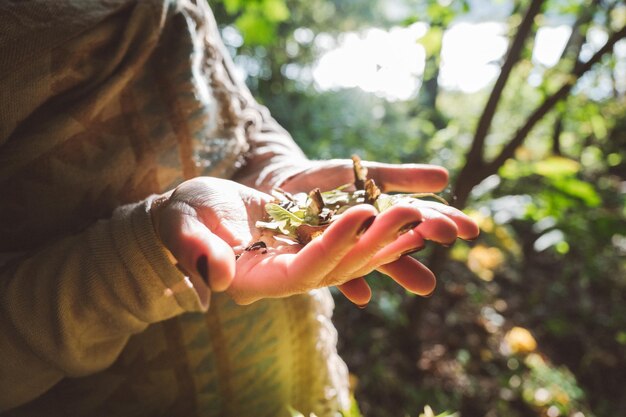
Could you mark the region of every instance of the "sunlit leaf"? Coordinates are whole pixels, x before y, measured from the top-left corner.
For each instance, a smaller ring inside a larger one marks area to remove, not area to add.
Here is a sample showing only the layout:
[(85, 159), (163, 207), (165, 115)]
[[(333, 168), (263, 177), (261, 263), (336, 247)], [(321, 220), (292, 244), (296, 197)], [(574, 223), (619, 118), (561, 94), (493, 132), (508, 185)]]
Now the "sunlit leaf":
[(222, 0), (224, 5), (224, 7), (227, 13), (233, 15), (239, 12), (241, 9), (243, 5), (243, 1), (241, 0)]
[(500, 169), (498, 173), (502, 178), (506, 179), (515, 180), (532, 174), (532, 166), (513, 159), (509, 159)]
[(578, 162), (568, 158), (556, 156), (553, 156), (537, 162), (534, 165), (535, 172), (540, 175), (552, 178), (574, 175), (580, 171), (580, 165)]
[(262, 7), (263, 14), (269, 21), (274, 22), (281, 22), (289, 18), (290, 14), (289, 9), (288, 9), (284, 0), (263, 0)]
[(438, 54), (441, 49), (443, 34), (443, 30), (439, 27), (431, 27), (425, 35), (418, 40), (418, 43), (423, 46), (427, 56)]
[(596, 207), (601, 203), (601, 199), (594, 186), (586, 182), (573, 178), (562, 178), (564, 179), (555, 180), (552, 184), (555, 188), (572, 197), (580, 199), (589, 207)]
[(244, 42), (248, 44), (263, 45), (267, 45), (272, 43), (276, 34), (276, 29), (274, 24), (260, 16), (256, 11), (248, 10), (235, 21), (236, 26), (241, 32), (244, 38)]
[(599, 114), (595, 114), (590, 117), (590, 122), (595, 136), (599, 139), (604, 139), (607, 135), (607, 127), (605, 119)]

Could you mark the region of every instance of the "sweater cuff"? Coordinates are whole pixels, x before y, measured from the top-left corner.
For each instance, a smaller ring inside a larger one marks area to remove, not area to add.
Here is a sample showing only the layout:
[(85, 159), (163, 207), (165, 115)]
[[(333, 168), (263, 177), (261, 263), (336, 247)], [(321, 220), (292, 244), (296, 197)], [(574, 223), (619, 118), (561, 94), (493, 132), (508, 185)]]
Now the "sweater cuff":
[(185, 312), (207, 311), (208, 302), (202, 303), (192, 284), (170, 259), (169, 253), (163, 245), (155, 232), (149, 210), (152, 202), (158, 196), (152, 196), (141, 202), (123, 206), (116, 209), (111, 220), (111, 229), (113, 244), (119, 258), (129, 273), (130, 282), (118, 283), (130, 287), (122, 291), (132, 291), (136, 296), (128, 298), (132, 301), (127, 306), (131, 313), (143, 321), (150, 323), (161, 321)]

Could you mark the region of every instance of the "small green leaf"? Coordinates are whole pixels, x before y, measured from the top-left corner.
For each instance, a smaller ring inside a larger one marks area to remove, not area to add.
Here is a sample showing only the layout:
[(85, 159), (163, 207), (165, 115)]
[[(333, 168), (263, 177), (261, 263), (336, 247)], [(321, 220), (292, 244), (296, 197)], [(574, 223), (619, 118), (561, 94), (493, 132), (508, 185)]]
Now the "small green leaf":
[(518, 179), (532, 174), (533, 170), (531, 164), (523, 163), (514, 159), (508, 159), (505, 163), (499, 170), (498, 174), (503, 178), (512, 180), (516, 180)]
[(266, 211), (271, 216), (277, 221), (288, 221), (294, 223), (300, 224), (303, 222), (303, 218), (298, 217), (297, 215), (275, 203), (268, 203), (265, 207)]
[(286, 20), (290, 17), (290, 13), (288, 8), (284, 0), (263, 0), (262, 6), (263, 14), (270, 22), (281, 22)]
[(276, 28), (274, 24), (258, 14), (258, 12), (252, 10), (248, 10), (238, 18), (235, 23), (237, 27), (241, 32), (244, 38), (244, 42), (248, 44), (259, 45), (268, 45), (272, 43), (276, 34)]
[(596, 191), (593, 185), (575, 178), (564, 178), (553, 182), (553, 186), (567, 195), (580, 199), (589, 207), (596, 207), (601, 204), (601, 199), (599, 195)]
[(599, 114), (595, 114), (590, 117), (590, 121), (594, 134), (598, 139), (602, 139), (606, 138), (607, 134), (607, 127), (605, 119)]
[(233, 15), (239, 12), (241, 9), (243, 5), (242, 0), (223, 0), (224, 7), (226, 11), (229, 15)]
[(392, 207), (394, 200), (394, 199), (392, 195), (382, 194), (376, 201), (374, 205), (379, 212), (382, 212)]
[(427, 57), (434, 55), (439, 53), (441, 49), (443, 34), (443, 30), (439, 27), (431, 27), (428, 31), (423, 37), (418, 40), (418, 43), (423, 46)]

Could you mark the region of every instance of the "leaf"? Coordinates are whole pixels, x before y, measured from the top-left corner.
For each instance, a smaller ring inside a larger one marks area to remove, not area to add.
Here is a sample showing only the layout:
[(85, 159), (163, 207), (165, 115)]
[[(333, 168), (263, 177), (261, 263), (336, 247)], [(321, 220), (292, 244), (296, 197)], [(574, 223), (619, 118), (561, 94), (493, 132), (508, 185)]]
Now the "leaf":
[(271, 22), (281, 22), (286, 20), (290, 17), (290, 13), (288, 8), (284, 0), (264, 0), (262, 4), (262, 9), (264, 17)]
[(381, 194), (381, 190), (377, 187), (373, 179), (367, 179), (365, 183), (365, 203), (373, 205), (377, 199)]
[(601, 202), (601, 198), (592, 184), (573, 178), (563, 178), (556, 181), (554, 181), (552, 185), (557, 189), (570, 196), (580, 199), (589, 207), (597, 207)]
[(262, 227), (271, 230), (275, 230), (277, 228), (284, 234), (295, 239), (297, 237), (296, 232), (297, 227), (303, 223), (304, 219), (303, 210), (297, 211), (303, 216), (301, 217), (296, 214), (275, 203), (268, 203), (265, 207), (267, 213), (272, 217), (273, 221), (268, 224), (265, 222), (257, 222), (257, 227)]
[(319, 223), (319, 216), (325, 206), (323, 198), (319, 188), (316, 188), (309, 193), (309, 202), (306, 208), (305, 220), (310, 223), (315, 224)]
[(445, 200), (433, 193), (399, 194), (390, 195), (382, 193), (373, 180), (366, 177), (367, 171), (361, 164), (359, 156), (353, 156), (353, 168), (355, 176), (355, 185), (359, 186), (361, 182), (364, 189), (358, 189), (354, 191), (344, 191), (350, 184), (322, 193), (317, 187), (308, 194), (300, 193), (293, 195), (279, 189), (271, 191), (277, 202), (269, 203), (265, 206), (267, 214), (271, 217), (271, 221), (260, 221), (256, 223), (257, 227), (279, 233), (298, 241), (302, 244), (306, 244), (312, 239), (322, 234), (326, 227), (346, 210), (358, 204), (368, 204), (373, 206), (381, 212), (400, 202), (411, 204), (424, 197), (430, 197), (447, 204)]
[(508, 159), (504, 164), (498, 171), (498, 175), (504, 179), (517, 180), (523, 177), (530, 176), (533, 172), (531, 164), (523, 163), (514, 159)]
[(257, 12), (252, 10), (247, 10), (240, 17), (236, 19), (235, 23), (237, 27), (241, 32), (244, 38), (244, 42), (248, 44), (261, 45), (269, 45), (274, 41), (276, 34), (276, 28), (274, 24), (266, 19)]
[(545, 177), (554, 178), (569, 176), (572, 176), (579, 172), (581, 167), (577, 161), (568, 158), (557, 156), (553, 156), (537, 162), (534, 165), (534, 169), (536, 173)]
[(294, 222), (300, 224), (305, 220), (299, 217), (290, 211), (275, 203), (268, 203), (265, 207), (266, 211), (271, 216), (277, 221), (285, 221)]
[(608, 133), (607, 130), (607, 125), (605, 120), (600, 114), (595, 114), (590, 117), (590, 121), (594, 135), (599, 139), (605, 139)]
[(364, 202), (364, 195), (363, 191), (359, 191), (351, 193), (343, 191), (337, 189), (321, 193), (323, 197), (325, 203), (327, 207), (337, 208), (341, 206), (348, 205), (352, 205)]
[(271, 190), (271, 195), (278, 200), (284, 202), (294, 202), (295, 204), (295, 197), (289, 193), (279, 188), (275, 188)]
[(243, 5), (242, 0), (223, 0), (224, 7), (226, 11), (229, 15), (234, 15), (239, 12), (242, 8)]
[(367, 169), (361, 165), (361, 159), (356, 155), (352, 155), (353, 164), (353, 168), (355, 180), (354, 183), (356, 190), (365, 190), (365, 182), (367, 179)]
[(258, 221), (254, 224), (257, 228), (261, 228), (273, 231), (277, 233), (282, 233), (281, 223), (285, 224), (287, 223), (282, 222), (270, 222)]
[(308, 243), (313, 239), (323, 234), (324, 230), (330, 225), (328, 224), (320, 226), (312, 226), (308, 224), (300, 224), (296, 229), (296, 234), (299, 242), (306, 245)]
[(383, 194), (376, 201), (374, 205), (379, 212), (382, 212), (393, 206), (394, 200), (393, 195)]
[(430, 28), (426, 34), (417, 41), (423, 46), (427, 57), (438, 55), (441, 49), (443, 34), (443, 30), (439, 27), (434, 26)]

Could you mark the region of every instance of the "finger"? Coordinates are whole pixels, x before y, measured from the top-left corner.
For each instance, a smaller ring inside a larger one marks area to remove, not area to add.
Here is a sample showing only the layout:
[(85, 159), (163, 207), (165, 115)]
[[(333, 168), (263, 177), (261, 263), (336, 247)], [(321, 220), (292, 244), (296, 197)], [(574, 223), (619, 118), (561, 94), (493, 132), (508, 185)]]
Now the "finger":
[(360, 307), (364, 307), (370, 301), (372, 294), (370, 286), (367, 283), (364, 278), (360, 277), (349, 281), (343, 284), (337, 286), (340, 292), (353, 303)]
[[(368, 177), (374, 179), (377, 185), (385, 191), (410, 192), (435, 192), (440, 191), (446, 187), (448, 182), (448, 173), (445, 168), (433, 165), (421, 164), (391, 164), (363, 161), (362, 165), (368, 169)], [(319, 188), (324, 191), (333, 189), (345, 184), (354, 183), (354, 177), (353, 164), (352, 160), (330, 160), (313, 166), (285, 182), (280, 188), (294, 192)]]
[(424, 239), (429, 240), (446, 245), (450, 245), (454, 243), (458, 235), (458, 228), (454, 221), (447, 216), (434, 209), (427, 207), (420, 207), (423, 217), (423, 221), (416, 229)]
[(458, 237), (471, 240), (477, 238), (480, 232), (478, 226), (474, 220), (459, 210), (451, 206), (431, 201), (419, 200), (414, 203), (420, 208), (427, 207), (437, 211), (451, 219), (456, 224), (458, 231)]
[(347, 210), (325, 230), (322, 235), (314, 239), (297, 254), (293, 262), (288, 266), (288, 277), (296, 277), (301, 283), (317, 281), (329, 274), (359, 240), (359, 236), (375, 221), (377, 211), (373, 206), (362, 204), (353, 207)]
[(373, 179), (386, 192), (394, 191), (399, 192), (437, 192), (442, 190), (447, 186), (449, 177), (446, 169), (440, 166), (423, 164), (406, 164), (398, 165), (384, 164), (372, 162), (364, 162), (364, 166), (368, 169), (368, 177)]
[(433, 273), (421, 263), (415, 259), (409, 256), (404, 256), (396, 261), (389, 264), (383, 265), (377, 268), (381, 272), (389, 276), (395, 281), (409, 292), (420, 295), (429, 295), (434, 291), (436, 284), (436, 279)]
[(360, 270), (355, 273), (357, 275), (366, 275), (381, 265), (390, 263), (397, 260), (403, 255), (416, 252), (424, 248), (425, 244), (424, 239), (418, 231), (413, 229), (398, 237), (395, 241), (384, 247), (375, 254), (365, 268)]
[(228, 291), (237, 304), (249, 304), (259, 299), (269, 297), (282, 297), (304, 292), (324, 285), (323, 278), (354, 245), (363, 229), (373, 221), (377, 212), (374, 207), (367, 205), (359, 205), (349, 209), (330, 225), (322, 235), (314, 239), (302, 249), (300, 245), (282, 245), (275, 247), (268, 246), (265, 251), (244, 252), (237, 261), (237, 275)]
[(361, 237), (358, 242), (342, 260), (332, 271), (328, 276), (328, 279), (337, 282), (348, 277), (354, 277), (355, 271), (360, 270), (367, 265), (375, 254), (384, 247), (397, 239), (400, 234), (415, 227), (422, 219), (422, 215), (419, 209), (413, 205), (405, 205), (401, 204), (393, 207), (378, 215), (370, 228)]
[(235, 254), (228, 244), (211, 232), (205, 225), (192, 215), (179, 215), (175, 213), (171, 216), (165, 216), (161, 223), (161, 238), (166, 246), (178, 261), (180, 266), (187, 273), (199, 278), (214, 291), (224, 291), (230, 284), (235, 274)]

